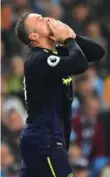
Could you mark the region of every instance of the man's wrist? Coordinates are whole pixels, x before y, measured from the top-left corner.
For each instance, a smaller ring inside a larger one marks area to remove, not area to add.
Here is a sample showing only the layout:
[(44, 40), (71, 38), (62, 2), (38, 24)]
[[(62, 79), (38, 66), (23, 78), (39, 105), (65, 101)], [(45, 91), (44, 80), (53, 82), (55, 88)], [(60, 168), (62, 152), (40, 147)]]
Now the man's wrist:
[(70, 41), (74, 41), (76, 40), (72, 37), (69, 37), (64, 40), (64, 45), (67, 45)]

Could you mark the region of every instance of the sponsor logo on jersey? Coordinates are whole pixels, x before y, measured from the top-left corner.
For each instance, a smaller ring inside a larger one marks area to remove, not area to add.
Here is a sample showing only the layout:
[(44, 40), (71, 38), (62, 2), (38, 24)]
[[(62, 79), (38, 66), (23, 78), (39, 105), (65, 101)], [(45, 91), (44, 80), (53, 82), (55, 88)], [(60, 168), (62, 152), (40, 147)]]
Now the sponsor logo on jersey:
[(64, 85), (70, 85), (70, 84), (72, 81), (72, 77), (69, 76), (68, 78), (63, 78), (62, 80)]

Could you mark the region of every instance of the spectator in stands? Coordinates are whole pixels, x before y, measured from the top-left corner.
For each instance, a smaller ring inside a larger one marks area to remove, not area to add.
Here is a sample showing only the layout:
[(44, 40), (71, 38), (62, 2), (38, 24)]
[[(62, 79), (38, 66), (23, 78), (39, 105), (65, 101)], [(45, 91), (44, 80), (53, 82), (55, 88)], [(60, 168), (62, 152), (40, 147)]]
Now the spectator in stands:
[(11, 152), (7, 144), (6, 143), (2, 143), (1, 146), (1, 171), (5, 174), (7, 172), (7, 168), (10, 166), (14, 165), (14, 157)]
[(89, 175), (88, 164), (88, 160), (82, 157), (74, 160), (73, 159), (72, 166), (75, 172), (76, 177), (88, 177)]
[[(5, 138), (9, 141), (11, 141), (11, 135), (12, 137), (14, 132), (15, 133), (21, 131), (21, 130), (23, 126), (22, 120), (19, 114), (14, 110), (10, 110), (6, 113), (5, 114), (5, 115), (3, 119), (2, 120), (2, 135), (4, 138), (5, 140)], [(10, 136), (10, 140), (9, 138)]]
[(19, 53), (20, 53), (21, 49), (17, 39), (15, 38), (13, 24), (16, 16), (17, 15), (13, 13), (13, 9), (14, 5), (13, 7), (10, 3), (5, 3), (5, 1), (2, 5), (1, 10), (1, 22), (2, 20), (1, 27), (1, 33), (2, 39), (4, 43), (6, 53), (5, 51), (5, 57), (8, 58), (7, 63), (10, 59), (10, 56), (11, 58), (14, 54)]
[(72, 19), (71, 24), (72, 30), (73, 28), (75, 32), (81, 35), (84, 35), (84, 28), (83, 24), (87, 17), (89, 13), (89, 6), (88, 8), (87, 4), (81, 4), (77, 3), (79, 4), (74, 5), (72, 11)]
[[(93, 96), (90, 96), (86, 98), (85, 99), (82, 103), (82, 107), (80, 115), (72, 120), (72, 128), (75, 132), (77, 136), (77, 141), (80, 145), (82, 147), (83, 153), (83, 154), (91, 160), (95, 157), (102, 156), (104, 156), (105, 153), (104, 148), (104, 141), (103, 128), (101, 124), (99, 122), (97, 118), (98, 118), (99, 110), (99, 102), (97, 98)], [(100, 137), (102, 138), (99, 138)]]
[(72, 161), (81, 157), (82, 155), (82, 153), (80, 145), (74, 142), (71, 144), (70, 150), (69, 148), (69, 154), (68, 152), (69, 156), (69, 160), (71, 164), (72, 162)]
[(48, 9), (47, 16), (49, 16), (58, 20), (62, 20), (63, 12), (63, 11), (62, 7), (58, 4), (54, 4), (54, 6), (53, 4), (49, 10)]
[(5, 115), (2, 119), (1, 128), (2, 138), (1, 136), (2, 140), (3, 141), (7, 142), (11, 149), (15, 157), (15, 158), (18, 162), (19, 164), (19, 159), (20, 159), (19, 155), (18, 146), (18, 141), (21, 130), (23, 126), (23, 123), (21, 118), (19, 114), (14, 110), (10, 110), (7, 114), (6, 112)]
[(13, 132), (20, 130), (21, 130), (22, 126), (23, 126), (21, 117), (20, 116), (15, 110), (9, 110), (6, 114), (5, 112), (5, 116), (3, 122), (8, 129), (9, 130)]
[(81, 103), (85, 98), (85, 97), (93, 95), (91, 94), (96, 95), (96, 91), (93, 86), (93, 82), (92, 84), (91, 79), (85, 72), (85, 74), (81, 74), (83, 75), (77, 77), (74, 83), (75, 87), (73, 85), (73, 89), (75, 94), (74, 93), (74, 98), (72, 104), (72, 117), (76, 117), (79, 113), (80, 109), (80, 105)]
[(1, 78), (1, 114), (2, 118), (4, 117), (4, 113), (8, 112), (9, 110), (13, 110), (13, 109), (18, 112), (22, 119), (23, 123), (24, 126), (25, 118), (27, 117), (27, 113), (25, 108), (22, 102), (21, 98), (19, 94), (18, 93), (18, 96), (16, 92), (14, 96), (13, 92), (11, 96), (11, 94), (7, 94), (7, 84), (6, 79), (3, 75)]
[(86, 73), (85, 71), (85, 75), (90, 79), (93, 91), (95, 92), (97, 96), (101, 99), (103, 94), (103, 81), (101, 77), (99, 76), (95, 66), (93, 65), (91, 65), (87, 71)]
[(75, 86), (76, 84), (75, 89), (75, 95), (76, 97), (79, 101), (81, 103), (85, 97), (89, 96), (93, 94), (95, 94), (93, 90), (92, 85), (90, 78), (89, 79), (86, 75), (82, 75), (76, 79)]
[(107, 60), (106, 62), (108, 51), (108, 45), (106, 40), (102, 35), (100, 24), (96, 21), (91, 21), (93, 22), (89, 22), (86, 27), (85, 30), (85, 32), (86, 36), (90, 38), (101, 45), (104, 49), (105, 50), (105, 54), (102, 60), (101, 61), (102, 64), (104, 64), (103, 68), (104, 66), (108, 66), (106, 64)]
[(10, 28), (12, 24), (12, 9), (11, 5), (7, 4), (2, 5), (4, 4), (2, 4), (1, 13), (1, 19), (2, 19), (1, 23), (2, 21), (1, 26), (2, 30), (7, 31), (9, 28), (10, 30)]
[(9, 93), (22, 91), (23, 89), (23, 75), (24, 71), (23, 60), (21, 56), (14, 56), (11, 61), (10, 68), (11, 69), (9, 74), (7, 76), (7, 81), (6, 79), (7, 83), (7, 92)]

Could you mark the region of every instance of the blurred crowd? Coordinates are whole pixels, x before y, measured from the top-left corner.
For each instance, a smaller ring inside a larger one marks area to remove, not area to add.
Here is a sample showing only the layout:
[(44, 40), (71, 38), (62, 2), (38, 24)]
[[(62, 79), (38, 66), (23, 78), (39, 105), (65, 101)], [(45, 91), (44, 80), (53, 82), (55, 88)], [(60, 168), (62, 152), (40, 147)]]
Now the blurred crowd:
[(89, 69), (83, 74), (73, 77), (73, 85), (74, 99), (72, 105), (72, 114), (71, 125), (72, 129), (70, 141), (69, 159), (73, 169), (76, 173), (76, 177), (110, 177), (110, 0), (1, 0), (1, 177), (17, 177), (20, 165), (20, 158), (18, 145), (19, 143), (19, 134), (24, 126), (27, 115), (24, 101), (23, 86), (23, 71), (24, 73), (23, 61), (29, 49), (17, 40), (14, 33), (14, 26), (19, 15), (27, 11), (30, 12), (39, 13), (45, 16), (49, 16), (61, 20), (68, 25), (78, 34), (86, 36), (92, 39), (101, 45), (105, 49), (106, 53), (101, 62), (91, 63)]

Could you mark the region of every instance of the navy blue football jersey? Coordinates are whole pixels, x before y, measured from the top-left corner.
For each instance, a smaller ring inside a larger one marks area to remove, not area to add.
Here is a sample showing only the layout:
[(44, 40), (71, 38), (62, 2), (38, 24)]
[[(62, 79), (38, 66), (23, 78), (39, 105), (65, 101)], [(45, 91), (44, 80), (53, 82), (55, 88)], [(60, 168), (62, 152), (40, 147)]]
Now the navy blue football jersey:
[[(93, 48), (87, 49), (87, 40), (78, 36), (77, 37), (76, 42), (73, 38), (66, 39), (63, 46), (58, 45), (54, 51), (43, 48), (35, 47), (36, 48), (31, 48), (28, 56), (25, 61), (24, 66), (24, 87), (25, 99), (28, 113), (27, 124), (32, 126), (32, 124), (36, 126), (35, 132), (36, 136), (36, 140), (38, 140), (40, 144), (44, 143), (48, 143), (52, 144), (54, 142), (59, 141), (66, 142), (67, 148), (69, 143), (70, 127), (71, 103), (73, 98), (72, 93), (72, 75), (77, 74), (83, 73), (88, 67), (88, 62), (93, 60), (91, 57), (93, 55), (93, 51), (90, 57), (90, 49), (92, 52)], [(96, 54), (98, 59), (100, 58), (103, 52), (97, 50)], [(96, 44), (94, 48), (97, 49), (101, 47)], [(92, 44), (94, 46), (94, 42), (89, 41), (88, 44)], [(97, 53), (100, 55), (98, 57)]]

